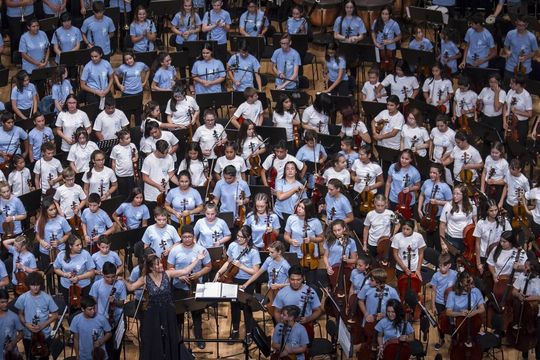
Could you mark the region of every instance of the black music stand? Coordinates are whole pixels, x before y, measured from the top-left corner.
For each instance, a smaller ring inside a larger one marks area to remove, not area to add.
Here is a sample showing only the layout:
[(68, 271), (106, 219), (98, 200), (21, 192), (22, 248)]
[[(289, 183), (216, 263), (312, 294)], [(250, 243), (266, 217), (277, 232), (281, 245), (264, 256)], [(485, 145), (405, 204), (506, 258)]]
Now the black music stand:
[(109, 235), (110, 244), (110, 250), (117, 251), (122, 249), (131, 248), (139, 241), (141, 240), (148, 226), (140, 228), (117, 232)]
[(150, 51), (146, 52), (139, 52), (135, 53), (136, 61), (141, 62), (147, 65), (148, 67), (152, 67), (152, 66), (157, 58), (157, 51)]
[(311, 96), (306, 92), (299, 90), (279, 90), (271, 89), (270, 91), (273, 102), (277, 102), (281, 94), (285, 94), (289, 96), (297, 109), (306, 107), (310, 104), (311, 100)]
[(100, 208), (106, 212), (109, 216), (111, 216), (125, 199), (125, 197), (123, 196), (118, 195), (106, 200), (102, 201)]
[(57, 67), (46, 67), (42, 68), (37, 68), (33, 70), (30, 76), (30, 81), (32, 82), (45, 80), (50, 79), (56, 70)]
[(294, 266), (298, 266), (300, 265), (298, 257), (296, 253), (292, 252), (285, 252), (283, 255), (283, 256), (287, 261), (290, 265), (291, 267)]
[(267, 195), (270, 198), (272, 196), (270, 187), (269, 186), (259, 185), (250, 185), (249, 187), (252, 195), (259, 193), (263, 193)]
[(290, 34), (291, 44), (291, 48), (295, 49), (300, 55), (301, 59), (305, 56), (304, 55), (308, 52), (308, 35), (306, 34)]
[[(102, 150), (109, 158), (110, 152), (111, 152), (113, 147), (119, 143), (119, 141), (117, 138), (115, 139), (102, 140), (97, 142), (96, 143), (96, 144), (100, 150)], [(107, 162), (110, 159), (106, 159)]]
[(326, 151), (329, 156), (340, 151), (341, 137), (336, 135), (318, 134), (318, 138), (320, 142), (324, 147)]
[(495, 73), (500, 73), (500, 69), (488, 68), (484, 68), (474, 67), (467, 65), (463, 70), (463, 74), (469, 77), (473, 85), (476, 85), (475, 90), (478, 94), (480, 92), (483, 86), (487, 85), (490, 76)]
[(9, 81), (9, 69), (7, 68), (5, 68), (0, 70), (0, 87), (3, 87), (8, 85)]
[(225, 131), (227, 136), (227, 140), (230, 141), (234, 142), (238, 138), (238, 134), (239, 130), (232, 128), (227, 128)]
[(41, 200), (42, 193), (41, 189), (36, 189), (38, 190), (35, 190), (19, 196), (19, 198), (27, 212), (28, 213), (33, 212), (31, 211), (35, 212), (38, 207), (37, 204), (40, 204)]
[(420, 174), (422, 179), (425, 179), (429, 177), (429, 171), (430, 167), (434, 164), (428, 157), (427, 155), (423, 157), (423, 156), (416, 155), (415, 157), (416, 161), (416, 167)]
[(148, 8), (149, 12), (154, 16), (169, 15), (173, 15), (181, 10), (180, 3), (176, 1), (170, 0), (154, 0), (149, 2)]
[[(159, 104), (163, 108), (161, 109), (165, 109), (167, 103), (172, 97), (172, 91), (151, 91), (151, 99)], [(163, 113), (165, 112), (162, 110), (162, 114)]]
[(426, 51), (418, 50), (407, 48), (402, 47), (400, 50), (403, 59), (413, 68), (420, 65), (428, 65), (430, 69), (434, 63), (435, 65), (435, 53), (432, 51)]
[(80, 66), (85, 65), (91, 60), (90, 55), (90, 49), (82, 49), (80, 50), (61, 52), (60, 57), (60, 64), (68, 65), (71, 66), (78, 65)]
[(423, 101), (417, 100), (413, 98), (408, 98), (409, 103), (408, 108), (410, 109), (415, 108), (421, 111), (422, 113), (427, 114), (427, 118), (430, 120), (430, 124), (433, 128), (435, 121), (436, 116), (442, 113), (437, 107), (427, 103)]
[(45, 32), (54, 32), (60, 25), (60, 21), (59, 17), (53, 16), (54, 17), (50, 17), (39, 20), (38, 22), (41, 30)]
[(345, 59), (348, 66), (354, 66), (358, 65), (359, 61), (358, 57), (360, 52), (360, 48), (359, 44), (355, 43), (340, 42), (339, 45), (339, 52)]
[(369, 101), (362, 101), (361, 103), (363, 111), (366, 116), (366, 125), (368, 129), (368, 130), (371, 134), (371, 121), (382, 111), (387, 109), (387, 107), (386, 103), (382, 103)]
[(527, 79), (526, 86), (527, 91), (532, 94), (540, 94), (540, 81), (529, 79)]
[(362, 62), (363, 63), (372, 63), (379, 62), (379, 58), (377, 48), (370, 43), (357, 43), (359, 44), (355, 44), (358, 52), (356, 54), (357, 58), (358, 56), (358, 61)]
[(99, 103), (95, 102), (97, 103), (92, 103), (81, 106), (80, 105), (80, 110), (84, 111), (87, 115), (88, 115), (89, 119), (95, 119), (97, 116), (101, 111), (99, 108)]
[(408, 9), (408, 13), (413, 21), (418, 22), (425, 22), (443, 25), (444, 24), (443, 13), (439, 11), (419, 7), (409, 6)]
[(219, 107), (232, 105), (232, 92), (218, 92), (220, 93), (196, 94), (196, 100), (200, 108), (219, 108)]
[(398, 150), (388, 148), (377, 145), (375, 145), (376, 150), (379, 155), (379, 159), (385, 162), (392, 163), (396, 162), (400, 155), (400, 151)]
[(185, 68), (190, 66), (189, 58), (188, 57), (188, 53), (186, 52), (180, 51), (182, 52), (174, 52), (169, 54), (171, 57), (171, 63), (176, 67), (181, 68)]
[(194, 59), (199, 57), (203, 48), (206, 43), (209, 43), (214, 54), (217, 47), (217, 41), (211, 40), (205, 41), (199, 40), (201, 41), (187, 41), (183, 43), (183, 48), (187, 48), (188, 56), (189, 58)]
[(281, 140), (286, 140), (286, 128), (277, 127), (261, 126), (256, 126), (256, 133), (264, 139), (269, 139), (267, 148), (272, 148), (272, 144), (277, 144)]
[(234, 226), (234, 214), (231, 212), (219, 212), (217, 216), (219, 218), (225, 221), (225, 222), (229, 228), (233, 228)]
[(256, 36), (258, 37), (246, 36), (236, 36), (232, 35), (230, 39), (231, 52), (235, 52), (238, 51), (238, 47), (240, 42), (245, 41), (248, 49), (248, 52), (254, 56), (258, 59), (261, 59), (262, 55), (264, 51), (265, 47), (264, 37)]
[(330, 95), (333, 105), (334, 103), (334, 108), (336, 111), (340, 111), (348, 107), (353, 106), (353, 98), (349, 96), (344, 96)]
[(118, 98), (115, 99), (116, 104), (115, 107), (125, 112), (135, 111), (141, 108), (143, 99), (143, 95), (128, 95), (126, 96), (122, 96)]

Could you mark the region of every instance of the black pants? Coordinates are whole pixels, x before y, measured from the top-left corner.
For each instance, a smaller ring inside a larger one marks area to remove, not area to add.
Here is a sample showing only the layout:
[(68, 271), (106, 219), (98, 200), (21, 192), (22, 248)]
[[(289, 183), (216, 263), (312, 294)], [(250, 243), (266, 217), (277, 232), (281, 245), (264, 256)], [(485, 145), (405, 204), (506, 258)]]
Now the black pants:
[(132, 189), (135, 187), (135, 183), (133, 175), (128, 177), (117, 177), (118, 187), (118, 191), (117, 189), (118, 194), (126, 198), (128, 198), (131, 193)]
[[(242, 310), (244, 314), (244, 317), (246, 333), (251, 333), (252, 329), (254, 326), (254, 322), (252, 313), (252, 309), (249, 308), (249, 306), (242, 304), (238, 302), (231, 302), (232, 326), (232, 331), (239, 331), (240, 325), (240, 311)], [(252, 295), (254, 294), (255, 284), (251, 284), (245, 289), (245, 293)], [(244, 284), (248, 280), (244, 280), (235, 278), (233, 283), (240, 285)]]
[(140, 126), (142, 119), (141, 121), (142, 111), (142, 104), (143, 92), (140, 92), (136, 94), (130, 94), (122, 93), (122, 97), (140, 96), (140, 102), (137, 108), (135, 109), (129, 110), (125, 112), (126, 117), (127, 117), (131, 124), (131, 117), (133, 114), (135, 121), (136, 126)]
[[(26, 357), (27, 360), (30, 360), (31, 358), (31, 339), (24, 338), (23, 341), (23, 345)], [(45, 342), (48, 348), (50, 349), (52, 341), (51, 337), (50, 337), (46, 339)]]
[[(202, 318), (203, 310), (198, 311), (191, 311), (191, 316), (193, 321), (194, 337), (197, 339), (203, 339), (202, 328)], [(184, 290), (175, 288), (173, 290), (173, 300), (179, 300), (186, 299), (190, 296), (187, 290)], [(181, 339), (183, 339), (185, 335), (184, 334), (184, 313), (180, 314), (177, 314), (178, 323), (180, 334)], [(189, 333), (189, 328), (187, 330)], [(189, 339), (189, 334), (187, 336)]]
[(486, 125), (495, 129), (504, 140), (503, 126), (503, 122), (502, 115), (490, 117), (487, 116), (482, 114), (481, 119), (480, 117), (480, 122)]
[[(436, 312), (438, 313), (435, 315), (439, 315), (446, 311), (446, 306), (443, 304), (442, 304), (435, 302)], [(441, 332), (439, 328), (438, 327), (438, 331), (440, 340), (444, 340), (444, 336), (445, 334)]]
[[(26, 29), (25, 23), (21, 22), (21, 17), (7, 17), (8, 22), (9, 26), (10, 42), (11, 62), (20, 64), (22, 60), (21, 59), (20, 55), (13, 56), (17, 53), (18, 55), (20, 38)], [(34, 15), (32, 14), (27, 17), (25, 15), (25, 19), (30, 18)]]
[(122, 349), (122, 345), (120, 344), (119, 348), (117, 349), (114, 348), (115, 338), (115, 334), (117, 329), (117, 325), (111, 330), (112, 336), (105, 344), (108, 357), (111, 360), (120, 360), (120, 357)]
[(145, 201), (144, 203), (148, 208), (150, 215), (150, 219), (148, 219), (148, 225), (151, 225), (155, 223), (154, 216), (153, 217), (154, 211), (154, 210), (157, 206), (157, 202), (155, 201)]
[[(332, 90), (331, 95), (338, 96), (347, 96), (350, 94), (349, 87), (349, 80), (342, 80), (338, 85), (337, 87)], [(329, 87), (334, 84), (333, 83), (332, 81), (328, 81), (328, 87)]]

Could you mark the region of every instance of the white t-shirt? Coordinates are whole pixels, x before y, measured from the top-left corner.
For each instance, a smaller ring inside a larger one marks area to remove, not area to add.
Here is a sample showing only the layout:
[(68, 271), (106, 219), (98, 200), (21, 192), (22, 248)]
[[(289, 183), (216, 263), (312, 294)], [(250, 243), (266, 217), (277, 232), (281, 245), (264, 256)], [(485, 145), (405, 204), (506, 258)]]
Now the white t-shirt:
[(263, 109), (261, 101), (257, 99), (253, 104), (249, 104), (246, 102), (241, 103), (234, 113), (234, 116), (237, 118), (243, 117), (244, 119), (248, 119), (255, 123), (259, 125), (258, 120), (259, 116), (263, 113)]
[(7, 181), (11, 187), (11, 191), (13, 196), (17, 197), (23, 194), (28, 193), (30, 189), (28, 184), (32, 179), (32, 177), (29, 169), (25, 167), (22, 171), (14, 170), (10, 173), (9, 173)]
[[(141, 138), (140, 147), (141, 152), (148, 154), (156, 150), (156, 144), (158, 140), (166, 140), (170, 147), (175, 146), (179, 141), (173, 133), (165, 130), (161, 130), (161, 137), (157, 139), (151, 136)], [(176, 160), (175, 153), (172, 159)]]
[[(422, 89), (422, 91), (428, 93), (431, 100), (430, 105), (437, 106), (439, 100), (446, 98), (449, 94), (453, 94), (453, 90), (452, 83), (449, 79), (440, 79), (436, 80), (432, 78), (425, 79)], [(447, 109), (446, 113), (450, 112), (450, 102), (448, 101), (443, 104)]]
[(517, 195), (520, 190), (523, 194), (527, 193), (530, 189), (529, 181), (525, 175), (521, 174), (517, 177), (513, 176), (509, 171), (505, 178), (507, 186), (507, 192), (506, 203), (512, 206), (517, 205), (518, 201)]
[[(482, 111), (485, 116), (491, 117), (498, 116), (502, 114), (503, 108), (502, 105), (498, 112), (496, 111), (494, 106), (495, 102), (495, 92), (489, 87), (484, 87), (478, 96), (478, 100), (483, 103), (483, 107)], [(499, 91), (499, 102), (501, 105), (505, 104), (506, 94), (505, 90), (501, 89)]]
[(212, 149), (211, 154), (206, 158), (211, 159), (217, 158), (213, 150), (213, 146), (221, 135), (221, 139), (226, 139), (226, 132), (221, 124), (217, 124), (211, 129), (207, 128), (205, 125), (199, 126), (193, 135), (192, 140), (194, 142), (199, 142), (202, 152)]
[(480, 238), (480, 257), (486, 257), (486, 252), (488, 248), (491, 244), (499, 242), (500, 236), (504, 230), (511, 230), (511, 226), (509, 222), (505, 218), (505, 222), (499, 226), (497, 225), (497, 221), (493, 221), (491, 222), (486, 219), (481, 219), (477, 221), (473, 234), (474, 237)]
[[(355, 172), (356, 176), (360, 178), (354, 185), (354, 190), (361, 193), (368, 184), (370, 186), (375, 184), (377, 176), (382, 175), (383, 172), (381, 167), (378, 163), (371, 162), (367, 164), (362, 163), (359, 159), (356, 159), (353, 164), (351, 168), (351, 172)], [(371, 192), (375, 194), (378, 191), (374, 188)]]
[[(63, 169), (61, 164), (59, 160), (53, 157), (50, 161), (47, 161), (42, 158), (37, 161), (36, 162), (33, 170), (34, 174), (40, 175), (40, 178), (42, 193), (45, 193), (50, 187), (48, 180), (49, 178), (54, 179), (58, 177), (62, 173)], [(58, 188), (59, 184), (55, 182), (53, 188)]]
[[(506, 159), (502, 158), (496, 161), (492, 159), (491, 154), (486, 157), (484, 168), (486, 169), (486, 175), (485, 180), (489, 179), (496, 180), (500, 180), (505, 178), (509, 172), (509, 165)], [(490, 172), (494, 172), (493, 173), (490, 178)]]
[[(540, 296), (540, 278), (536, 277), (530, 279), (527, 287), (527, 291), (526, 295), (535, 296)], [(525, 289), (525, 287), (527, 276), (525, 273), (519, 273), (516, 277), (513, 287), (521, 292)], [(538, 312), (537, 317), (540, 317), (540, 307)]]
[(387, 90), (383, 87), (381, 91), (381, 98), (377, 98), (376, 95), (376, 89), (380, 83), (377, 80), (376, 84), (372, 84), (368, 81), (366, 81), (363, 85), (363, 86), (361, 91), (364, 97), (363, 101), (370, 101), (375, 102), (386, 103), (387, 96), (386, 91)]
[[(427, 131), (424, 127), (419, 127), (417, 126), (413, 128), (406, 124), (404, 124), (402, 129), (401, 134), (403, 141), (404, 149), (412, 149), (414, 142), (414, 146), (422, 145), (429, 141), (430, 139), (429, 135)], [(427, 149), (418, 149), (418, 155), (424, 157), (427, 155)]]
[(72, 161), (75, 165), (78, 173), (84, 172), (88, 171), (89, 167), (89, 162), (91, 158), (91, 155), (94, 151), (99, 149), (96, 143), (92, 141), (88, 141), (86, 145), (82, 146), (78, 143), (72, 144), (67, 157), (67, 161)]
[(391, 116), (387, 110), (382, 110), (374, 119), (375, 122), (379, 122), (381, 120), (386, 120), (388, 121), (384, 126), (380, 133), (382, 135), (389, 133), (396, 129), (399, 131), (394, 137), (384, 139), (378, 141), (378, 145), (384, 147), (392, 149), (399, 150), (401, 143), (401, 131), (405, 121), (403, 115), (399, 111), (395, 114)]
[[(68, 137), (72, 137), (76, 129), (80, 127), (89, 128), (91, 124), (87, 114), (84, 111), (77, 109), (77, 111), (72, 114), (66, 111), (61, 111), (58, 115), (55, 124), (55, 126), (63, 128), (62, 129), (63, 134)], [(67, 143), (63, 138), (62, 141), (61, 150), (66, 152), (70, 150), (71, 145)]]
[[(359, 121), (356, 123), (352, 123), (351, 126), (345, 127), (347, 126), (342, 125), (341, 127), (341, 131), (345, 136), (349, 137), (353, 137), (355, 131), (356, 131), (360, 134), (368, 133), (368, 130), (366, 126), (363, 121)], [(363, 139), (362, 142), (363, 144)]]
[[(408, 252), (409, 246), (411, 250), (410, 255), (410, 265), (409, 270), (413, 271), (413, 272), (417, 270), (418, 265), (419, 249), (426, 247), (425, 241), (422, 235), (417, 232), (413, 232), (411, 236), (405, 237), (402, 232), (395, 234), (392, 240), (391, 247), (394, 249), (398, 249), (398, 256), (403, 262), (408, 267)], [(396, 269), (403, 271), (400, 265), (396, 263)]]
[(540, 224), (540, 188), (536, 187), (525, 193), (525, 196), (527, 200), (534, 200), (535, 202), (535, 207), (532, 211), (532, 213), (533, 219), (536, 224)]
[(115, 111), (110, 115), (105, 112), (105, 110), (101, 111), (96, 118), (93, 129), (95, 131), (101, 131), (104, 138), (104, 140), (117, 139), (116, 133), (128, 125), (129, 125), (129, 121), (123, 111), (119, 109), (115, 109)]
[(343, 171), (337, 172), (333, 167), (329, 167), (323, 174), (323, 176), (327, 184), (330, 179), (338, 179), (346, 186), (350, 185), (351, 179), (350, 174), (348, 170), (346, 169), (341, 170)]
[(280, 159), (275, 156), (275, 154), (270, 154), (263, 162), (262, 166), (265, 170), (269, 170), (273, 166), (277, 171), (277, 179), (283, 178), (284, 168), (287, 162), (292, 161), (297, 165), (299, 171), (303, 169), (304, 163), (300, 161), (295, 157), (289, 154), (286, 155), (284, 159)]
[(171, 116), (172, 122), (174, 124), (185, 126), (188, 126), (191, 122), (191, 116), (194, 112), (199, 111), (199, 107), (195, 99), (190, 96), (186, 96), (185, 99), (176, 103), (176, 110), (173, 112), (171, 108), (171, 100), (168, 100), (166, 107), (165, 113)]
[[(247, 137), (244, 141), (242, 145), (242, 151), (241, 155), (244, 160), (248, 159), (250, 155), (260, 150), (265, 148), (265, 145), (260, 145), (264, 143), (261, 137), (257, 135), (258, 136), (252, 137)], [(247, 165), (249, 169), (249, 164), (247, 164)]]
[[(110, 188), (111, 184), (117, 182), (116, 176), (112, 169), (106, 166), (99, 172), (93, 169), (90, 179), (87, 178), (87, 173), (84, 174), (82, 179), (84, 183), (89, 184), (89, 189), (88, 194), (96, 193), (101, 196), (106, 193)], [(111, 198), (110, 193), (107, 199)]]
[(329, 124), (329, 116), (321, 113), (317, 112), (313, 106), (311, 105), (305, 109), (302, 115), (302, 123), (317, 128), (315, 129), (320, 129), (319, 133), (328, 135), (329, 133), (328, 122)]
[(293, 123), (292, 125), (293, 117), (295, 120), (299, 120), (299, 116), (298, 113), (291, 113), (286, 111), (285, 110), (283, 116), (274, 111), (273, 114), (273, 122), (275, 126), (281, 128), (285, 128), (286, 132), (287, 141), (294, 141), (293, 130)]
[(399, 77), (396, 75), (391, 74), (386, 76), (386, 77), (382, 82), (383, 87), (391, 86), (391, 95), (395, 95), (399, 97), (401, 103), (408, 97), (408, 98), (412, 97), (414, 90), (419, 89), (420, 86), (416, 77), (412, 76), (407, 76)]
[(494, 255), (495, 251), (491, 252), (487, 260), (487, 264), (495, 267), (495, 273), (500, 276), (503, 275), (510, 275), (514, 264), (515, 263), (522, 265), (526, 262), (527, 256), (525, 251), (520, 251), (519, 257), (518, 257), (516, 262), (517, 253), (517, 249), (514, 248), (507, 250), (502, 249), (496, 261), (494, 259)]
[(110, 158), (116, 161), (115, 172), (118, 177), (129, 177), (134, 175), (133, 170), (132, 153), (133, 155), (132, 148), (137, 152), (135, 144), (131, 143), (129, 145), (125, 146), (118, 144), (114, 146), (111, 152)]
[[(511, 104), (515, 98), (515, 104), (513, 105), (517, 110), (522, 111), (532, 111), (532, 100), (531, 96), (527, 90), (523, 89), (523, 91), (519, 94), (514, 91), (516, 90), (509, 90), (509, 91), (506, 97), (507, 111), (505, 115), (509, 115), (510, 111)], [(516, 114), (519, 121), (528, 121), (528, 117)]]
[[(466, 111), (470, 110), (475, 109), (478, 96), (474, 91), (470, 90), (463, 92), (459, 89), (457, 89), (454, 99), (454, 103), (456, 104), (456, 110), (454, 115), (459, 118), (462, 114), (462, 109)], [(467, 113), (467, 117), (471, 117), (475, 116), (471, 113)]]
[(383, 213), (378, 213), (374, 210), (370, 211), (366, 216), (364, 223), (364, 226), (368, 226), (369, 228), (368, 244), (372, 246), (376, 246), (379, 239), (383, 236), (391, 236), (392, 222), (395, 215), (391, 210), (385, 209)]
[(473, 223), (473, 217), (476, 216), (477, 212), (476, 206), (473, 203), (472, 207), (472, 211), (468, 214), (462, 211), (461, 206), (458, 211), (453, 213), (451, 212), (452, 206), (452, 202), (447, 202), (444, 206), (441, 213), (440, 221), (446, 223), (446, 232), (450, 237), (457, 238), (464, 238), (463, 231), (467, 225)]
[[(454, 146), (451, 155), (453, 159), (453, 168), (454, 178), (456, 181), (460, 181), (460, 172), (464, 164), (475, 164), (482, 163), (482, 158), (477, 149), (470, 145), (466, 150), (461, 150), (458, 146)], [(470, 169), (473, 173), (473, 182), (478, 178), (478, 174), (476, 169)], [(464, 160), (466, 155), (466, 161)]]
[[(168, 190), (169, 182), (169, 173), (174, 171), (174, 159), (168, 154), (163, 158), (157, 158), (153, 152), (145, 158), (143, 163), (141, 172), (149, 176), (151, 179), (159, 184), (164, 180)], [(155, 201), (160, 193), (159, 189), (144, 182), (144, 197), (146, 201)]]
[(222, 176), (223, 176), (223, 170), (226, 166), (231, 165), (233, 165), (237, 171), (236, 176), (239, 177), (241, 176), (241, 173), (245, 172), (247, 169), (245, 160), (241, 157), (240, 156), (236, 156), (231, 160), (227, 159), (225, 156), (221, 156), (223, 157), (219, 157), (216, 161), (216, 165), (214, 167), (214, 171)]
[[(197, 159), (190, 161), (190, 165), (188, 170), (191, 176), (192, 187), (196, 187), (202, 186), (207, 182), (207, 178), (204, 174), (204, 163)], [(187, 169), (187, 164), (185, 159), (180, 162), (177, 174), (181, 171)]]
[(80, 185), (75, 184), (71, 187), (66, 187), (65, 184), (59, 187), (58, 187), (54, 195), (54, 200), (58, 202), (63, 213), (66, 219), (70, 219), (74, 216), (73, 203), (75, 203), (78, 207), (79, 203), (87, 198), (87, 197)]
[(433, 157), (436, 162), (441, 162), (442, 155), (447, 152), (452, 150), (455, 146), (455, 131), (449, 128), (444, 132), (439, 131), (438, 127), (434, 127), (431, 131), (430, 138), (433, 144)]

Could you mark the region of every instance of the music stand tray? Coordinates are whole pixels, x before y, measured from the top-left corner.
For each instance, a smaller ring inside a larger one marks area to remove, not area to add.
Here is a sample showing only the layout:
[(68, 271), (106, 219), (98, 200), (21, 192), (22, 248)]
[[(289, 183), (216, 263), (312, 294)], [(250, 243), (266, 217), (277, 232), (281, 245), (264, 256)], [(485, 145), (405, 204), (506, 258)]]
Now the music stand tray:
[(62, 52), (60, 55), (60, 64), (71, 66), (77, 65), (82, 66), (80, 65), (85, 65), (91, 60), (90, 55), (90, 49), (83, 49), (79, 50)]
[(397, 150), (388, 148), (377, 145), (375, 145), (376, 150), (379, 155), (379, 158), (384, 161), (392, 163), (396, 162), (399, 157), (401, 151)]
[(413, 66), (428, 65), (431, 69), (431, 67), (435, 62), (435, 53), (431, 51), (426, 51), (418, 50), (407, 48), (402, 47), (400, 50), (403, 58), (409, 65)]
[(171, 57), (171, 63), (176, 67), (181, 68), (185, 68), (189, 66), (190, 66), (189, 58), (187, 52), (180, 51), (182, 52), (174, 52), (169, 54)]
[(232, 105), (232, 92), (217, 92), (219, 93), (196, 94), (196, 100), (200, 108), (208, 108), (210, 107), (215, 108), (219, 108), (219, 107)]
[(120, 97), (115, 99), (116, 103), (116, 108), (117, 108), (125, 112), (129, 112), (131, 110), (138, 110), (141, 106), (143, 98), (143, 96), (141, 95), (128, 95), (126, 96), (122, 96)]
[[(261, 126), (256, 126), (256, 130), (259, 135), (264, 139), (269, 139), (267, 143), (270, 144), (276, 144), (281, 140), (285, 140), (286, 138), (286, 129), (284, 128), (279, 127)], [(267, 145), (267, 148), (272, 146)]]
[(154, 62), (157, 58), (157, 51), (149, 51), (147, 52), (140, 52), (136, 53), (136, 60), (145, 64), (149, 67), (153, 67), (152, 66)]
[(53, 16), (54, 17), (50, 17), (39, 20), (38, 22), (41, 30), (45, 32), (54, 32), (59, 26), (60, 21), (59, 17)]
[(36, 189), (38, 190), (35, 190), (19, 196), (19, 198), (27, 212), (33, 211), (34, 210), (38, 208), (35, 206), (41, 202), (41, 197), (42, 193), (41, 189)]
[(449, 21), (444, 22), (443, 13), (437, 10), (432, 10), (420, 7), (408, 6), (406, 9), (409, 18), (416, 22), (427, 22), (441, 25), (445, 24)]
[(57, 67), (46, 67), (42, 68), (37, 68), (33, 70), (30, 76), (30, 81), (34, 82), (35, 81), (50, 79), (55, 71)]
[(234, 52), (238, 51), (238, 44), (242, 41), (246, 41), (247, 49), (248, 47), (248, 52), (254, 56), (258, 59), (260, 59), (263, 52), (265, 48), (264, 37), (238, 36), (231, 36), (230, 41), (231, 47), (231, 51)]
[(7, 68), (5, 68), (0, 70), (0, 87), (3, 87), (8, 85), (9, 73), (9, 69)]
[(180, 6), (180, 2), (172, 0), (154, 0), (149, 3), (148, 8), (149, 12), (155, 16), (166, 15), (173, 15), (181, 10)]
[(187, 48), (188, 52), (188, 57), (194, 59), (200, 56), (203, 48), (206, 43), (209, 43), (213, 52), (217, 47), (217, 41), (210, 40), (208, 41), (186, 41), (183, 43), (183, 47)]
[(117, 251), (122, 249), (126, 249), (128, 246), (132, 248), (137, 242), (141, 240), (148, 226), (114, 233), (109, 235), (110, 245), (110, 250)]

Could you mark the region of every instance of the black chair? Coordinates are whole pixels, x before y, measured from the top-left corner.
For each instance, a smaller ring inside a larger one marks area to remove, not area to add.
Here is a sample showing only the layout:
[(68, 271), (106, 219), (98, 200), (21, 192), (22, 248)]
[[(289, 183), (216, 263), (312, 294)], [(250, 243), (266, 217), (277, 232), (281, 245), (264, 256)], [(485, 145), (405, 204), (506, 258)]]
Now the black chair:
[[(486, 333), (478, 337), (478, 342), (482, 348), (485, 355), (489, 356), (490, 359), (500, 359), (504, 360), (504, 353), (501, 342), (501, 337), (496, 336), (494, 333), (486, 332)], [(500, 357), (495, 355), (495, 351), (500, 351)]]
[(332, 320), (327, 320), (326, 326), (327, 336), (329, 336), (330, 340), (326, 338), (316, 338), (312, 339), (310, 346), (308, 350), (310, 357), (325, 355), (331, 356), (332, 358), (336, 358), (336, 349), (334, 345), (337, 341), (337, 327), (336, 323)]

